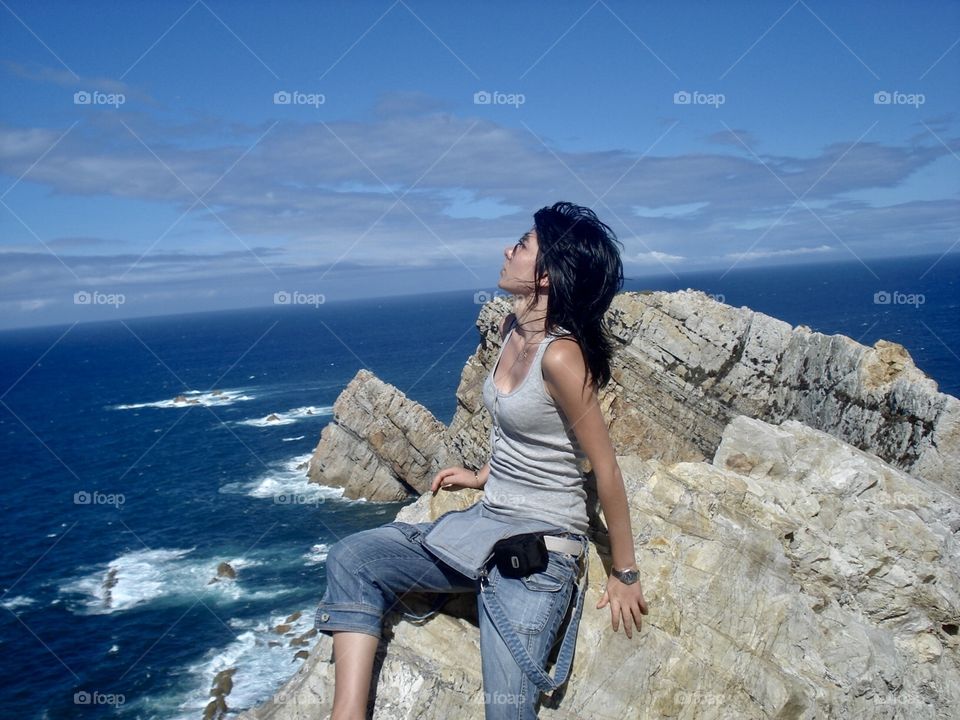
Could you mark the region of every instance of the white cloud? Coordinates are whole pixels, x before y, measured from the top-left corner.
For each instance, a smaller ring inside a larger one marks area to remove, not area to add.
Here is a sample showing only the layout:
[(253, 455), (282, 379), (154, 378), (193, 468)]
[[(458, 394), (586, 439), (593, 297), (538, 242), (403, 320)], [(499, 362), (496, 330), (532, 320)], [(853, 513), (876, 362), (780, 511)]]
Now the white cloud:
[(815, 247), (804, 247), (776, 250), (753, 250), (741, 253), (729, 253), (723, 256), (724, 259), (735, 260), (751, 260), (775, 258), (834, 252), (837, 249), (827, 245), (823, 245)]

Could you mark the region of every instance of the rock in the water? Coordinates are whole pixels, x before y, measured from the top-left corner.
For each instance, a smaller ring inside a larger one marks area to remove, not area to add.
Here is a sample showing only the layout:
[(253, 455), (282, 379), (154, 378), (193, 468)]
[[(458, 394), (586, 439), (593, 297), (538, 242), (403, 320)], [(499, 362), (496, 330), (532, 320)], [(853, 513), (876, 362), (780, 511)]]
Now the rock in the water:
[(236, 578), (237, 574), (235, 569), (227, 562), (222, 562), (218, 564), (216, 576), (209, 581), (208, 584), (213, 584), (223, 579), (227, 579), (232, 580)]
[(277, 414), (273, 413), (272, 413), (265, 418), (265, 422), (277, 422), (281, 420), (281, 419)]
[(214, 678), (210, 692), (212, 698), (205, 708), (203, 716), (203, 720), (224, 720), (228, 715), (229, 709), (226, 702), (226, 698), (233, 689), (233, 677), (236, 672), (236, 668), (231, 668), (219, 671)]
[(116, 568), (110, 568), (107, 573), (102, 584), (103, 598), (103, 603), (106, 608), (110, 608), (112, 605), (112, 590), (116, 585), (118, 581), (117, 579), (118, 569)]

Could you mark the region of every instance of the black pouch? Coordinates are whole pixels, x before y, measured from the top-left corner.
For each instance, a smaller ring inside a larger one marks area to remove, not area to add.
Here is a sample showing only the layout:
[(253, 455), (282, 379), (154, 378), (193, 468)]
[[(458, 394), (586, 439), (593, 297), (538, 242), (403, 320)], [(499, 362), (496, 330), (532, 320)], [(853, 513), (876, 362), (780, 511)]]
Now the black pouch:
[(547, 568), (549, 560), (548, 554), (542, 534), (530, 533), (506, 538), (497, 542), (494, 546), (494, 561), (502, 576), (514, 578), (521, 578), (537, 572), (541, 572)]

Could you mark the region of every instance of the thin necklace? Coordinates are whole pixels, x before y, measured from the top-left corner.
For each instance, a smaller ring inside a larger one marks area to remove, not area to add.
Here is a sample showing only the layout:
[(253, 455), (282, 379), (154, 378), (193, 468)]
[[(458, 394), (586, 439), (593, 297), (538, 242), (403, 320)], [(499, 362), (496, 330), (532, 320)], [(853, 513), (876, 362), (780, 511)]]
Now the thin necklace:
[[(524, 345), (521, 351), (518, 356), (518, 360), (526, 360), (528, 353), (528, 348), (535, 343), (524, 341)], [(535, 344), (538, 346), (546, 339), (547, 332), (542, 339)], [(514, 327), (520, 327), (520, 323), (516, 322)]]
[[(528, 342), (524, 341), (524, 346), (518, 357), (519, 360), (524, 360), (527, 358), (528, 352), (529, 347), (535, 343)], [(546, 339), (546, 335), (535, 344), (538, 346)]]

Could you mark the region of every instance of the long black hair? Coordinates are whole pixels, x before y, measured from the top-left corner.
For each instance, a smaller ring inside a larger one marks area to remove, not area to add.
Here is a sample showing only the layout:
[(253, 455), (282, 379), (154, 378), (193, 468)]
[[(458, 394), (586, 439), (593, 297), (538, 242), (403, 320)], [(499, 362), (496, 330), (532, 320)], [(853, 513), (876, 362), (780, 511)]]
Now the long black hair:
[(611, 377), (610, 362), (614, 348), (603, 318), (614, 297), (624, 284), (623, 268), (617, 244), (622, 245), (611, 228), (599, 220), (590, 208), (563, 201), (537, 211), (533, 216), (539, 250), (535, 266), (534, 307), (541, 296), (540, 280), (544, 274), (549, 275), (546, 332), (555, 332), (559, 325), (568, 331), (578, 342), (584, 355), (594, 387), (598, 390), (606, 386)]

